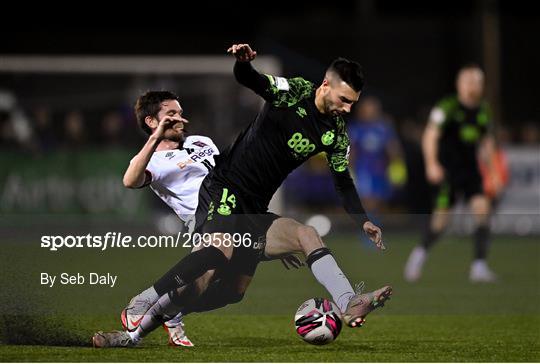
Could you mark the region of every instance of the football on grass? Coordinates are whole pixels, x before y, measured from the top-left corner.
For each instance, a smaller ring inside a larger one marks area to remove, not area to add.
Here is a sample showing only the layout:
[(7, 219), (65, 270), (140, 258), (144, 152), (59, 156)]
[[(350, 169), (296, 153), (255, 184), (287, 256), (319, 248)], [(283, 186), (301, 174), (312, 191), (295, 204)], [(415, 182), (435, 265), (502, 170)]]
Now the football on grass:
[(335, 340), (341, 331), (342, 323), (340, 317), (340, 312), (337, 306), (330, 300), (323, 298), (312, 298), (301, 304), (295, 315), (295, 322), (296, 332), (300, 335), (303, 340), (311, 344), (318, 345), (325, 345)]

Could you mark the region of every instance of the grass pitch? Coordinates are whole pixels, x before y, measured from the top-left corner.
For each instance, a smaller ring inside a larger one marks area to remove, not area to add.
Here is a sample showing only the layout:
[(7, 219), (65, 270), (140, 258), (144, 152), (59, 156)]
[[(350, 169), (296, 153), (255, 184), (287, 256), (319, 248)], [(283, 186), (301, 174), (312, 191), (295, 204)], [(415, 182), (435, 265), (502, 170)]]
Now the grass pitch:
[[(119, 312), (131, 295), (151, 282), (177, 259), (172, 256), (158, 260), (134, 281), (133, 275), (119, 278), (121, 285), (116, 289), (90, 291), (76, 288), (52, 291), (59, 302), (61, 316), (46, 315), (34, 316), (30, 319), (17, 319), (12, 315), (4, 315), (1, 327), (0, 361), (109, 362), (177, 361), (190, 362), (262, 361), (277, 362), (434, 362), (536, 362), (540, 361), (540, 245), (535, 238), (498, 237), (493, 242), (490, 263), (501, 279), (495, 284), (472, 284), (467, 280), (472, 246), (468, 238), (445, 238), (434, 249), (426, 265), (424, 277), (416, 284), (408, 284), (402, 280), (403, 266), (416, 236), (387, 236), (388, 251), (382, 253), (365, 247), (353, 236), (327, 238), (327, 243), (351, 281), (364, 280), (370, 290), (385, 284), (393, 284), (395, 294), (385, 307), (369, 315), (365, 327), (358, 329), (345, 328), (335, 342), (322, 347), (312, 346), (302, 341), (294, 332), (293, 315), (298, 305), (309, 297), (329, 296), (306, 269), (286, 271), (279, 262), (262, 263), (245, 298), (241, 303), (210, 313), (188, 315), (185, 320), (188, 334), (197, 347), (189, 349), (171, 348), (166, 345), (166, 333), (161, 329), (151, 334), (139, 348), (98, 350), (89, 347), (90, 338), (94, 331), (120, 329)], [(129, 259), (122, 259), (119, 252), (111, 252), (116, 272), (128, 272), (133, 269)], [(79, 314), (65, 314), (72, 307), (82, 307)], [(11, 263), (23, 258), (23, 254), (9, 257)], [(93, 312), (87, 309), (88, 303), (99, 308)], [(93, 265), (91, 258), (86, 258), (87, 265)]]

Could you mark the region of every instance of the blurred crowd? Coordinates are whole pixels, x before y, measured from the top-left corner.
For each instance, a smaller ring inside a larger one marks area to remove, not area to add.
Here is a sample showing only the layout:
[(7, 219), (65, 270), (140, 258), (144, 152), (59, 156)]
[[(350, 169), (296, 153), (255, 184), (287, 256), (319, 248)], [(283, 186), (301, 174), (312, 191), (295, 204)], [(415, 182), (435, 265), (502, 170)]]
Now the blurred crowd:
[(136, 147), (142, 139), (142, 135), (138, 132), (131, 105), (120, 105), (116, 108), (101, 110), (83, 111), (78, 108), (65, 111), (54, 110), (45, 104), (29, 109), (22, 108), (13, 93), (5, 90), (0, 90), (0, 149), (5, 150), (26, 151), (32, 155), (37, 156), (60, 150), (72, 150), (95, 147), (104, 148), (126, 148)]

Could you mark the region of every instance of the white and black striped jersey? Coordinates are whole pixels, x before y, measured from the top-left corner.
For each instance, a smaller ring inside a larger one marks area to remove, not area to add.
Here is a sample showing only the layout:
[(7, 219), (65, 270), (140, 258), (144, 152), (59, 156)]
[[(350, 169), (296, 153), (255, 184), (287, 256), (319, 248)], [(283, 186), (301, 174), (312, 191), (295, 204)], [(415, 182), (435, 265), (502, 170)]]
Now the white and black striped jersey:
[(215, 165), (214, 156), (219, 155), (219, 150), (210, 138), (196, 135), (186, 137), (182, 150), (178, 149), (154, 152), (146, 169), (151, 175), (150, 188), (185, 222), (194, 214), (197, 208), (199, 189), (203, 180)]

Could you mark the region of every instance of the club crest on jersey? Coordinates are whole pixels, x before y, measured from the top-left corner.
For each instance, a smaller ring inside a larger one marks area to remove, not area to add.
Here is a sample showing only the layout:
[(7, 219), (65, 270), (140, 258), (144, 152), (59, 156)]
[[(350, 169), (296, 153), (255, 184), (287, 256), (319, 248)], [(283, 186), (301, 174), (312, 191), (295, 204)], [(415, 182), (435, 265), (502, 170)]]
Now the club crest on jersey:
[(227, 216), (231, 214), (231, 208), (228, 206), (224, 204), (222, 204), (218, 209), (218, 213), (222, 215)]
[(332, 131), (328, 131), (321, 136), (321, 141), (323, 145), (327, 146), (332, 144), (334, 140), (335, 135), (333, 129)]

